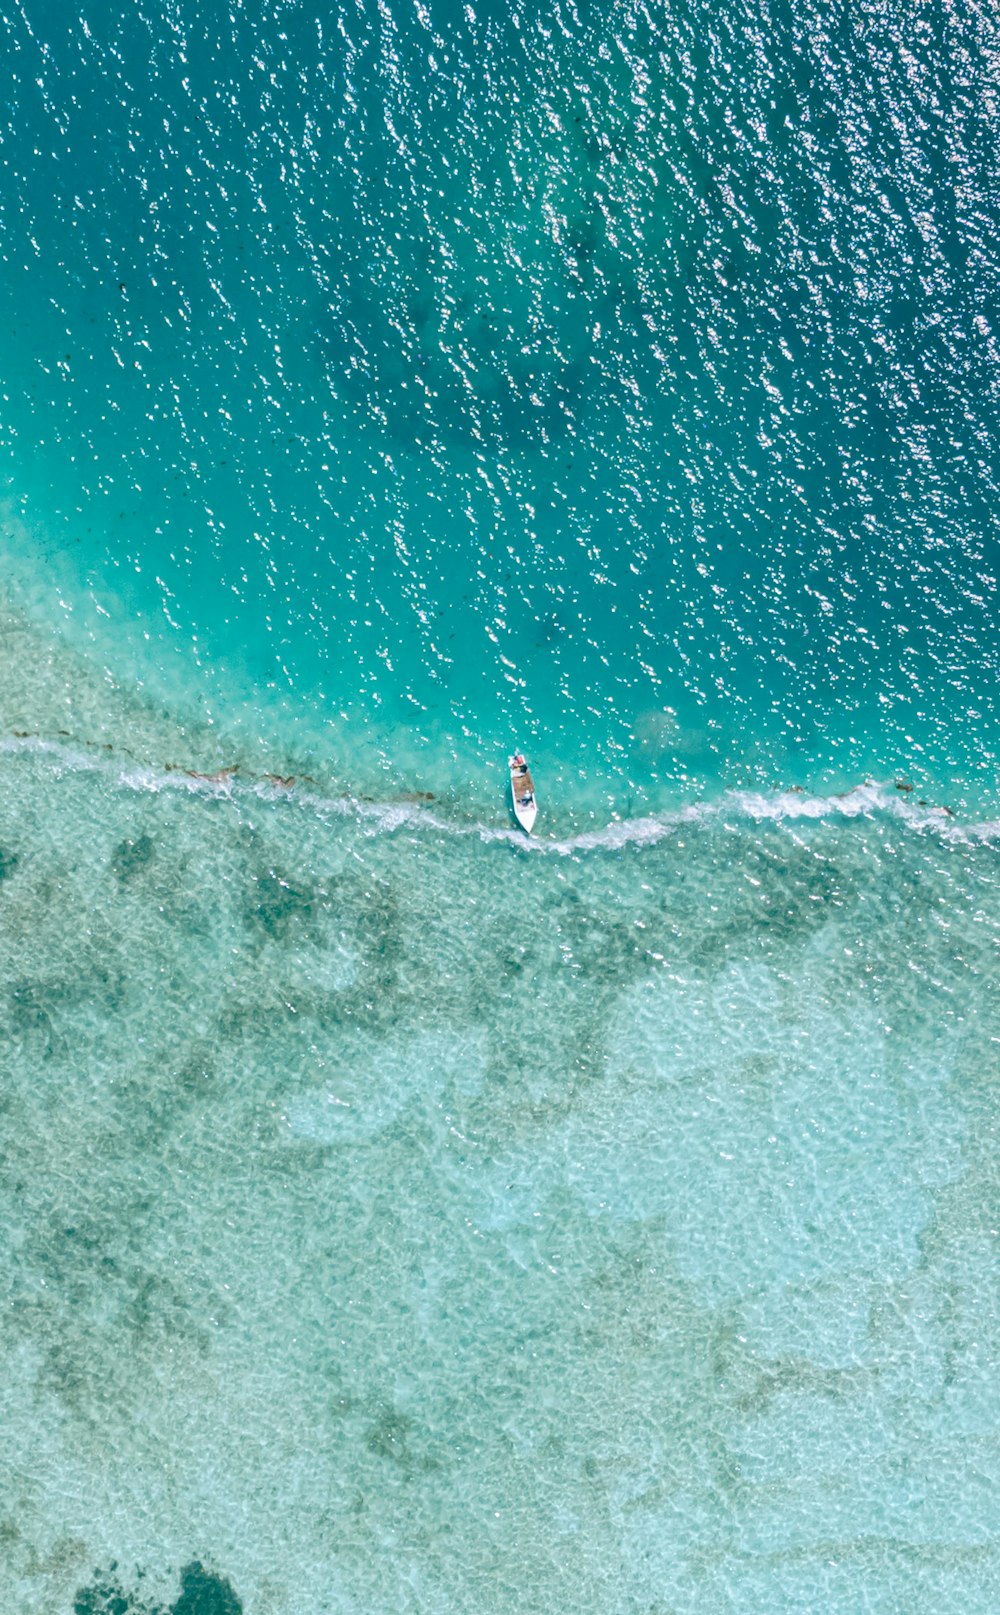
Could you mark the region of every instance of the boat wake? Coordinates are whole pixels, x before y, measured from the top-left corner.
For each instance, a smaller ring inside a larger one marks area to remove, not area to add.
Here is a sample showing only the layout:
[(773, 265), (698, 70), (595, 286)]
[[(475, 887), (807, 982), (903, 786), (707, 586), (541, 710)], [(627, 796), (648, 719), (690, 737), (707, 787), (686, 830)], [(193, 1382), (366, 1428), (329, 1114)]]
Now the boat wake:
[(894, 785), (866, 781), (847, 791), (824, 796), (788, 788), (771, 794), (738, 790), (725, 791), (717, 798), (643, 816), (617, 820), (599, 828), (583, 830), (564, 837), (526, 839), (511, 829), (476, 828), (484, 840), (501, 840), (523, 845), (525, 850), (569, 855), (598, 850), (612, 851), (655, 845), (687, 829), (710, 823), (724, 827), (769, 822), (793, 826), (800, 822), (892, 818), (914, 830), (931, 831), (947, 840), (965, 844), (1000, 843), (1000, 820), (967, 821), (958, 819), (950, 809), (925, 800), (911, 801)]
[(370, 834), (391, 834), (407, 831), (477, 838), (483, 843), (508, 845), (530, 856), (568, 856), (654, 846), (686, 830), (711, 824), (724, 828), (765, 822), (794, 826), (806, 822), (889, 818), (912, 830), (931, 833), (946, 841), (964, 845), (1000, 843), (1000, 819), (968, 820), (957, 817), (950, 808), (914, 796), (908, 783), (865, 781), (845, 791), (827, 795), (811, 793), (797, 787), (770, 792), (727, 790), (719, 796), (640, 816), (612, 820), (602, 826), (557, 834), (528, 837), (519, 829), (443, 813), (425, 793), (379, 801), (346, 793), (329, 793), (311, 779), (268, 775), (248, 777), (235, 766), (208, 773), (169, 764), (161, 768), (122, 761), (109, 746), (90, 749), (80, 743), (18, 733), (0, 739), (0, 757), (32, 756), (50, 761), (56, 773), (97, 773), (113, 788), (136, 793), (182, 792), (195, 797), (288, 806), (327, 819), (352, 819)]

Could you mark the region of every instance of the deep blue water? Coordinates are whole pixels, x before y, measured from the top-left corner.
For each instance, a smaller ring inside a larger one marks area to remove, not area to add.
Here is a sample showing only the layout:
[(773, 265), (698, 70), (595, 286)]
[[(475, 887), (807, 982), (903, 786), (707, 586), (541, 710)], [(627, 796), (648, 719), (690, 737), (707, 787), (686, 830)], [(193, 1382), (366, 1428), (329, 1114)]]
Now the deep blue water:
[[(0, 1328), (7, 1386), (0, 1429), (0, 1604), (17, 1611), (187, 1615), (196, 1595), (262, 1615), (593, 1610), (619, 1615), (993, 1611), (997, 1606), (995, 945), (997, 936), (998, 20), (985, 5), (554, 5), (90, 3), (75, 15), (32, 0), (2, 13), (8, 86), (0, 128), (0, 466), (4, 575), (0, 617)], [(534, 848), (511, 831), (503, 789), (510, 745), (529, 750), (542, 805)]]

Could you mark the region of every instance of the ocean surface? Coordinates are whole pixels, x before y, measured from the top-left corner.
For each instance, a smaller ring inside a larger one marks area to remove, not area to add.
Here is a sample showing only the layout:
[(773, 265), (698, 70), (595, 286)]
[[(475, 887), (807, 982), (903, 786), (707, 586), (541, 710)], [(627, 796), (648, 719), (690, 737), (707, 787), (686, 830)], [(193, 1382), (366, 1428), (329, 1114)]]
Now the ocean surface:
[[(0, 1599), (9, 1615), (987, 1615), (1000, 1608), (1000, 830), (997, 581), (1000, 571), (1000, 18), (989, 4), (555, 3), (86, 1), (78, 9), (20, 0), (0, 15), (7, 79), (0, 122)], [(510, 821), (505, 763), (519, 744), (533, 763), (541, 812), (530, 842)]]

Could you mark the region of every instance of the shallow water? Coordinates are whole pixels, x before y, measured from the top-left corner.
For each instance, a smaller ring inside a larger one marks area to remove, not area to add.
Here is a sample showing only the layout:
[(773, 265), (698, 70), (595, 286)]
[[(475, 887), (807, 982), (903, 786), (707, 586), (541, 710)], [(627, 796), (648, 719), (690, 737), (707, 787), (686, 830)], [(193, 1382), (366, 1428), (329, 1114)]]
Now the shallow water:
[[(551, 1615), (988, 1613), (998, 1607), (997, 948), (996, 630), (996, 20), (988, 11), (801, 7), (537, 9), (391, 5), (211, 12), (183, 0), (155, 14), (99, 4), (77, 19), (26, 2), (2, 22), (15, 77), (0, 153), (0, 277), (15, 326), (0, 358), (5, 594), (0, 606), (0, 1605), (21, 1615)], [(541, 794), (537, 839), (515, 832), (503, 797), (510, 744), (528, 747)]]
[(640, 840), (572, 838), (546, 850), (477, 830), (283, 795), (125, 776), (106, 763), (23, 743), (2, 757), (5, 1081), (5, 1415), (0, 1436), (9, 1549), (4, 1574), (8, 1607), (47, 1611), (114, 1560), (125, 1587), (168, 1602), (180, 1567), (197, 1557), (224, 1570), (249, 1609), (721, 1609), (988, 1608), (996, 1590), (995, 1448), (989, 1434), (996, 1361), (996, 835), (872, 803), (865, 812), (758, 816), (736, 801)]

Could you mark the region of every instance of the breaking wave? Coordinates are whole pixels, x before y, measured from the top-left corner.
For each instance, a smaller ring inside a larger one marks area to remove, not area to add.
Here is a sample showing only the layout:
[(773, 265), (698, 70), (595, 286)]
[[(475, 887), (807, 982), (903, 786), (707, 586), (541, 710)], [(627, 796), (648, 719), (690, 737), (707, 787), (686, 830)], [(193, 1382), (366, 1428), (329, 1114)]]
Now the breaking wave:
[(821, 795), (796, 786), (767, 792), (738, 789), (723, 791), (718, 796), (639, 816), (613, 819), (603, 825), (529, 837), (511, 824), (504, 824), (499, 802), (496, 823), (461, 817), (460, 809), (445, 815), (427, 792), (380, 800), (328, 789), (307, 777), (245, 774), (238, 766), (206, 772), (175, 765), (162, 766), (125, 762), (110, 747), (90, 748), (78, 742), (19, 734), (0, 738), (0, 755), (44, 757), (60, 772), (100, 772), (112, 787), (136, 793), (173, 791), (204, 798), (287, 805), (290, 810), (311, 812), (322, 818), (350, 817), (378, 835), (410, 829), (510, 845), (532, 854), (572, 855), (653, 846), (681, 831), (704, 824), (724, 825), (771, 822), (791, 826), (802, 822), (890, 818), (916, 832), (928, 831), (955, 844), (990, 844), (1000, 841), (1000, 819), (963, 819), (947, 806), (917, 796), (909, 783), (864, 780), (847, 790)]

